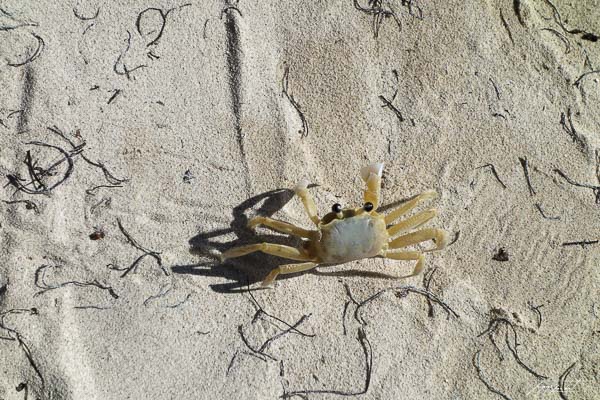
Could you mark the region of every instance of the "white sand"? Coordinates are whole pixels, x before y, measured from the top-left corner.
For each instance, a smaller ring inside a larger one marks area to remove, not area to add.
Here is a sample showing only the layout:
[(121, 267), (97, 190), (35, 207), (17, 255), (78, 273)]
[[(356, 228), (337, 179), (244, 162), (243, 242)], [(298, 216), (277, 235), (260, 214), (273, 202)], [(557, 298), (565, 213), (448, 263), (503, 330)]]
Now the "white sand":
[[(1, 201), (34, 201), (0, 205), (0, 399), (214, 399), (339, 398), (341, 393), (364, 393), (362, 399), (558, 399), (600, 399), (599, 244), (564, 246), (565, 242), (598, 241), (600, 208), (596, 201), (600, 142), (600, 50), (600, 3), (538, 0), (449, 2), (422, 0), (412, 11), (400, 1), (383, 1), (385, 16), (377, 28), (376, 15), (356, 9), (351, 1), (171, 2), (30, 1), (6, 0), (0, 3), (0, 171), (3, 182)], [(427, 255), (428, 289), (455, 312), (458, 318), (434, 304), (430, 315), (422, 276), (404, 280), (384, 279), (380, 275), (402, 276), (412, 269), (410, 262), (370, 259), (278, 279), (272, 289), (252, 293), (265, 312), (258, 312), (245, 284), (257, 285), (283, 259), (257, 254), (219, 265), (213, 257), (231, 246), (265, 240), (295, 245), (295, 240), (259, 228), (258, 236), (243, 228), (247, 217), (262, 213), (310, 228), (300, 201), (289, 190), (303, 177), (320, 186), (310, 188), (322, 215), (336, 202), (349, 206), (361, 203), (360, 167), (378, 161), (386, 162), (382, 204), (394, 203), (430, 189), (439, 191), (439, 216), (429, 225), (446, 228), (457, 241), (441, 252)], [(72, 156), (72, 173), (58, 186), (68, 169), (64, 160), (40, 180), (50, 192), (32, 195), (7, 184), (11, 176), (28, 191), (45, 191), (32, 182), (24, 161), (29, 150), (34, 167), (46, 168), (65, 158), (58, 149), (35, 145), (33, 141), (60, 147)], [(79, 152), (47, 127), (56, 127), (76, 146), (86, 143)], [(348, 295), (361, 302), (384, 289), (389, 290), (358, 308)], [(492, 260), (503, 247), (509, 261)], [(531, 193), (519, 157), (527, 162)], [(298, 333), (272, 317), (297, 324)], [(401, 120), (380, 96), (390, 101), (403, 116)], [(106, 165), (109, 176), (85, 160)], [(390, 289), (408, 286), (422, 293)]]

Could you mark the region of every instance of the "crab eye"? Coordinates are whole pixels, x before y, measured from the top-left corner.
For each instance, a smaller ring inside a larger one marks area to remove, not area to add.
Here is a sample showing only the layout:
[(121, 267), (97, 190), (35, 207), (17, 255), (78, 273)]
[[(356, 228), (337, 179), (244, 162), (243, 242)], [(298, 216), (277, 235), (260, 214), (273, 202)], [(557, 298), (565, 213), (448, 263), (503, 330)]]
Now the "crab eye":
[(338, 213), (342, 211), (342, 206), (338, 203), (337, 203), (332, 206), (332, 211), (336, 213)]
[(365, 211), (369, 212), (373, 210), (374, 206), (371, 202), (366, 202), (368, 203), (365, 203), (363, 208), (364, 208)]

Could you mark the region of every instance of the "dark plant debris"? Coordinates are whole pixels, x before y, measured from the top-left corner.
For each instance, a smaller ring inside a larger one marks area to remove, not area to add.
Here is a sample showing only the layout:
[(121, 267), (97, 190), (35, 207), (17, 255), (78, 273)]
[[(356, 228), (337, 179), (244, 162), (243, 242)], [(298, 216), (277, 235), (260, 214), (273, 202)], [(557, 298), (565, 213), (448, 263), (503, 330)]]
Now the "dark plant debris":
[(556, 169), (552, 170), (555, 172), (568, 182), (570, 184), (574, 186), (580, 187), (587, 188), (592, 190), (595, 197), (595, 200), (596, 204), (600, 204), (600, 186), (587, 184), (582, 184), (574, 181), (570, 178), (562, 171), (561, 170), (556, 168)]
[(560, 216), (555, 216), (553, 217), (546, 215), (544, 211), (539, 203), (535, 203), (535, 206), (538, 210), (544, 219), (553, 220), (560, 220)]
[(529, 191), (531, 196), (537, 195), (536, 194), (536, 192), (531, 182), (529, 171), (528, 161), (526, 157), (519, 157), (519, 160), (522, 166), (526, 180)]
[(97, 228), (89, 236), (90, 240), (92, 240), (94, 241), (103, 239), (105, 236), (105, 234), (104, 230)]
[(586, 138), (577, 132), (572, 121), (572, 115), (571, 108), (569, 107), (566, 114), (563, 112), (561, 112), (560, 123), (564, 131), (570, 136), (572, 140), (577, 146), (579, 150), (583, 152), (587, 149), (588, 145)]
[(545, 0), (546, 4), (547, 4), (552, 8), (553, 12), (553, 17), (555, 21), (565, 33), (573, 34), (576, 35), (580, 35), (581, 39), (592, 42), (597, 42), (600, 38), (599, 36), (594, 33), (590, 32), (580, 29), (568, 29), (565, 25), (561, 16), (558, 10), (554, 4), (549, 0)]
[[(498, 331), (499, 327), (503, 325), (508, 327), (505, 332), (505, 341), (516, 362), (529, 373), (539, 379), (546, 379), (547, 377), (538, 373), (523, 362), (518, 353), (517, 349), (520, 344), (515, 326), (510, 321), (505, 318), (494, 318), (490, 321), (487, 329), (478, 335), (478, 338), (486, 334), (495, 347), (498, 348), (494, 340), (493, 335)], [(512, 332), (512, 341), (509, 334), (509, 333)]]
[(111, 286), (104, 285), (95, 280), (88, 282), (71, 281), (61, 282), (61, 283), (52, 285), (47, 283), (45, 280), (45, 274), (47, 269), (54, 268), (58, 269), (62, 268), (61, 266), (41, 265), (35, 272), (35, 286), (43, 290), (41, 290), (33, 295), (37, 296), (51, 290), (62, 288), (66, 286), (72, 285), (78, 287), (95, 287), (102, 290), (106, 290), (114, 299), (118, 299), (119, 297), (115, 292)]
[(591, 245), (599, 243), (599, 240), (582, 240), (584, 241), (580, 241), (566, 242), (562, 243), (562, 246), (566, 247), (569, 246), (581, 246), (583, 250), (585, 247), (586, 246)]
[(578, 362), (574, 362), (560, 375), (558, 385), (558, 391), (560, 398), (564, 400), (568, 400), (567, 393), (565, 389), (565, 382), (570, 373), (577, 363)]
[(543, 320), (542, 314), (540, 310), (544, 305), (542, 305), (534, 306), (532, 303), (528, 303), (529, 306), (531, 310), (535, 312), (537, 317), (537, 328), (540, 328)]
[(33, 210), (36, 214), (39, 214), (40, 212), (35, 202), (34, 202), (30, 200), (13, 200), (11, 201), (3, 200), (4, 203), (9, 204), (25, 204), (25, 208), (29, 210)]
[(302, 128), (298, 133), (303, 137), (307, 137), (309, 132), (308, 125), (306, 118), (302, 112), (299, 105), (294, 98), (289, 92), (288, 87), (289, 73), (289, 69), (286, 65), (284, 72), (282, 83), (282, 94), (286, 97), (298, 114), (301, 120)]
[(510, 400), (512, 399), (492, 386), (484, 375), (481, 369), (480, 362), (480, 356), (481, 350), (478, 350), (474, 355), (473, 360), (473, 364), (476, 369), (479, 378), (489, 391), (501, 397), (506, 400)]
[(98, 17), (100, 10), (98, 7), (94, 15), (88, 17), (83, 15), (75, 8), (73, 8), (73, 13), (76, 18), (83, 21), (88, 21), (96, 19)]
[(18, 62), (11, 62), (7, 63), (8, 66), (15, 67), (19, 67), (23, 66), (32, 62), (39, 57), (42, 53), (45, 47), (45, 43), (42, 37), (39, 36), (34, 33), (30, 33), (37, 41), (37, 47), (32, 54), (29, 55), (25, 60)]
[(149, 256), (153, 258), (161, 269), (165, 276), (169, 276), (169, 272), (167, 270), (163, 265), (161, 257), (159, 252), (153, 251), (145, 248), (138, 244), (138, 242), (126, 231), (121, 222), (120, 219), (117, 219), (117, 223), (120, 230), (130, 244), (137, 249), (143, 252), (129, 267), (125, 268), (120, 268), (111, 264), (108, 265), (109, 269), (120, 271), (124, 271), (123, 272), (120, 277), (124, 277), (128, 274), (133, 271), (135, 273), (138, 265), (145, 257)]
[[(38, 166), (36, 161), (34, 161), (30, 151), (27, 151), (24, 162), (27, 167), (29, 178), (28, 180), (20, 177), (18, 174), (7, 174), (8, 183), (13, 186), (19, 191), (29, 194), (47, 194), (67, 180), (72, 173), (74, 165), (72, 157), (83, 152), (83, 145), (77, 146), (70, 153), (60, 147), (37, 141), (32, 141), (24, 144), (54, 149), (60, 153), (63, 157), (48, 167), (44, 168)], [(52, 185), (48, 186), (44, 183), (43, 178), (54, 175), (54, 169), (66, 161), (67, 163), (67, 168), (62, 177)]]
[(509, 261), (509, 255), (507, 251), (502, 247), (498, 249), (498, 250), (492, 257), (493, 260), (501, 262), (505, 262)]
[[(354, 0), (354, 7), (359, 11), (372, 16), (373, 17), (372, 26), (374, 37), (376, 40), (378, 38), (381, 25), (386, 19), (391, 18), (394, 20), (400, 31), (403, 28), (399, 18), (396, 13), (392, 8), (385, 4), (384, 0), (369, 0), (365, 6), (358, 0)], [(423, 12), (417, 0), (401, 0), (400, 5), (408, 10), (408, 14), (413, 17), (419, 19), (423, 19)]]
[[(22, 351), (25, 355), (30, 365), (33, 369), (40, 380), (42, 388), (45, 386), (45, 380), (40, 369), (35, 361), (31, 351), (27, 343), (23, 340), (23, 336), (17, 331), (7, 326), (5, 322), (5, 318), (10, 315), (19, 314), (38, 315), (38, 310), (34, 307), (29, 309), (13, 309), (0, 313), (0, 328), (5, 330), (8, 332), (8, 336), (0, 336), (0, 339), (12, 341), (16, 341)], [(26, 386), (19, 385), (17, 388), (25, 389), (27, 394)]]
[(505, 190), (507, 187), (503, 181), (500, 178), (494, 165), (490, 163), (489, 163), (487, 164), (486, 164), (476, 168), (477, 169), (489, 168), (496, 179), (501, 185)]

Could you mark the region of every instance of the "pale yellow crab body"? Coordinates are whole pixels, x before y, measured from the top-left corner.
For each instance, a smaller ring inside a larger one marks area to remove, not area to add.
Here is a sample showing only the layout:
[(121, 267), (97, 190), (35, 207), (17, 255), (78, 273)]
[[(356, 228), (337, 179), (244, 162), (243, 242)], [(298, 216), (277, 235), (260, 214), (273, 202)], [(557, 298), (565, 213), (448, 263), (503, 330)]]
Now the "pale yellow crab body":
[[(378, 256), (396, 260), (411, 260), (416, 261), (412, 274), (403, 277), (418, 275), (423, 270), (424, 258), (423, 253), (434, 250), (440, 250), (446, 246), (448, 235), (443, 229), (427, 228), (407, 233), (431, 220), (438, 212), (434, 209), (425, 210), (394, 224), (394, 222), (417, 206), (422, 201), (435, 198), (435, 192), (425, 192), (409, 200), (385, 216), (376, 212), (379, 205), (383, 163), (375, 163), (361, 169), (361, 176), (366, 185), (364, 192), (364, 206), (356, 208), (344, 208), (339, 204), (333, 204), (332, 211), (321, 219), (318, 215), (316, 206), (308, 191), (308, 181), (304, 180), (295, 187), (295, 192), (300, 198), (310, 219), (316, 225), (316, 230), (310, 230), (268, 217), (258, 216), (250, 220), (248, 224), (250, 228), (263, 225), (280, 232), (293, 235), (303, 239), (301, 249), (273, 243), (261, 243), (246, 245), (230, 249), (221, 255), (222, 260), (245, 255), (257, 251), (298, 261), (301, 263), (282, 265), (272, 270), (263, 282), (264, 287), (270, 285), (279, 274), (289, 274), (309, 270), (320, 264), (337, 264)], [(434, 241), (435, 247), (425, 250), (400, 250), (427, 241)]]
[(342, 263), (382, 255), (387, 249), (387, 245), (389, 238), (386, 228), (384, 217), (380, 215), (371, 215), (365, 212), (363, 212), (358, 215), (342, 219), (334, 219), (327, 223), (319, 225), (319, 230), (322, 238), (314, 243), (315, 251), (322, 263)]

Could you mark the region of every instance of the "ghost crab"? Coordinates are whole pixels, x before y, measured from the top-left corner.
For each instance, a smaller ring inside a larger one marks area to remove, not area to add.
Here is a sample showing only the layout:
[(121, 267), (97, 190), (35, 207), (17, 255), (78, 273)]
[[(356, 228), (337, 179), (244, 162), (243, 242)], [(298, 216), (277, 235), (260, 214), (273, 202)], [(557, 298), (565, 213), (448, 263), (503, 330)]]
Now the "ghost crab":
[[(221, 261), (258, 251), (302, 262), (293, 264), (282, 265), (272, 270), (261, 284), (268, 287), (279, 274), (288, 274), (309, 270), (320, 264), (337, 264), (377, 256), (397, 260), (415, 260), (416, 264), (412, 273), (400, 278), (405, 278), (417, 275), (423, 270), (425, 252), (443, 249), (447, 242), (447, 232), (441, 229), (431, 228), (423, 229), (410, 233), (405, 232), (422, 225), (437, 215), (437, 209), (430, 209), (416, 214), (404, 220), (392, 225), (393, 222), (410, 211), (423, 201), (437, 197), (436, 193), (432, 191), (425, 192), (416, 196), (385, 216), (376, 211), (379, 204), (383, 163), (376, 163), (361, 169), (361, 176), (366, 185), (364, 193), (364, 206), (355, 208), (344, 208), (339, 204), (334, 204), (331, 212), (325, 215), (322, 219), (318, 217), (315, 204), (307, 189), (308, 181), (304, 180), (295, 187), (295, 193), (301, 200), (309, 217), (316, 226), (317, 230), (308, 230), (282, 221), (260, 216), (251, 219), (248, 224), (250, 229), (263, 225), (277, 231), (305, 239), (301, 248), (269, 243), (258, 243), (229, 249), (221, 255)], [(433, 239), (435, 247), (421, 251), (396, 251), (399, 249), (420, 243)], [(406, 233), (393, 239), (399, 233)]]

